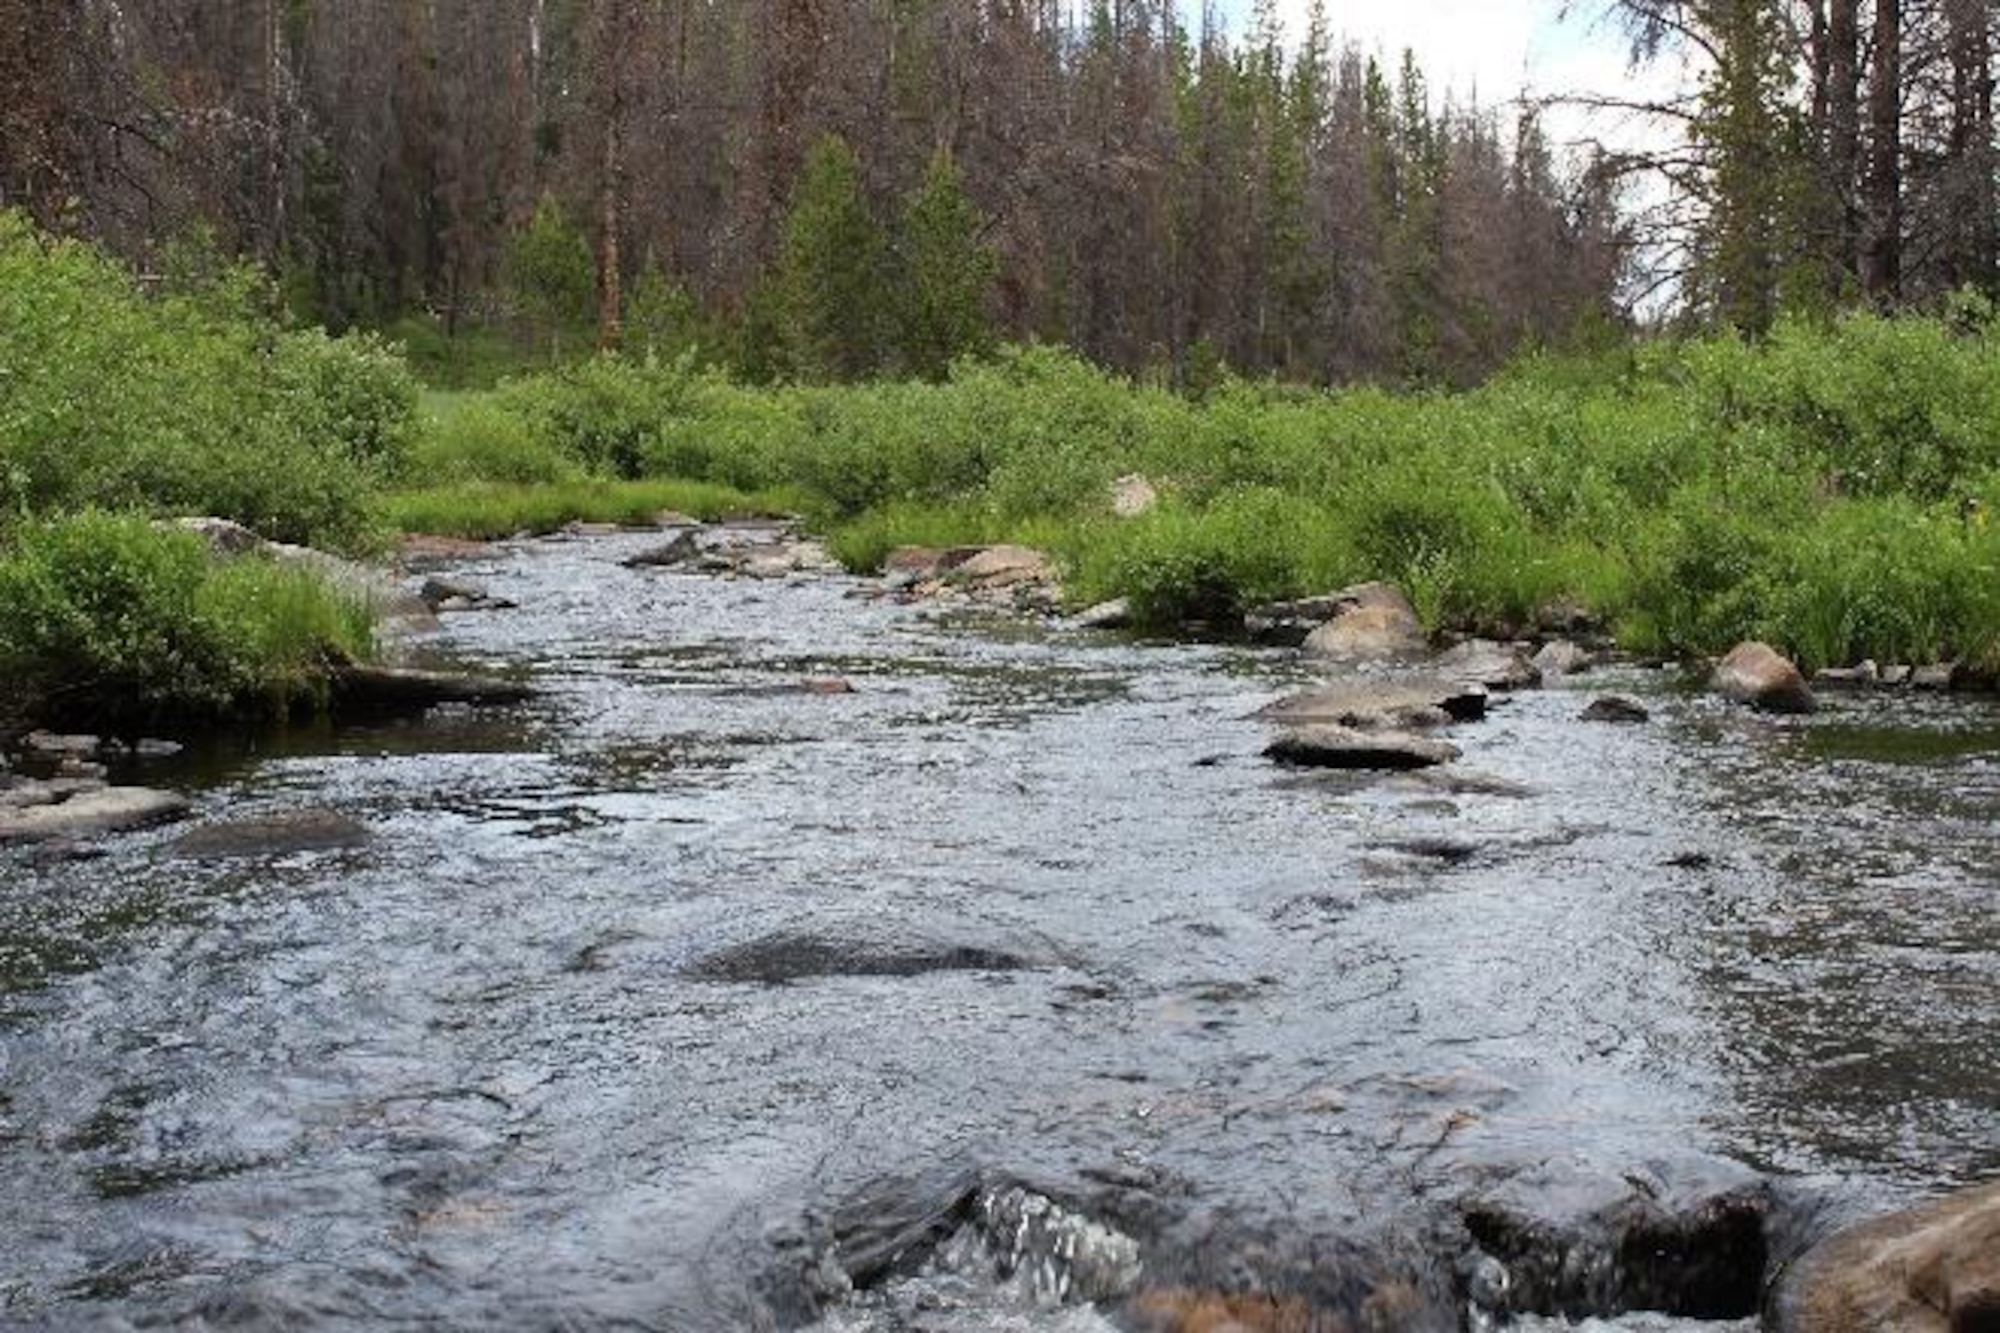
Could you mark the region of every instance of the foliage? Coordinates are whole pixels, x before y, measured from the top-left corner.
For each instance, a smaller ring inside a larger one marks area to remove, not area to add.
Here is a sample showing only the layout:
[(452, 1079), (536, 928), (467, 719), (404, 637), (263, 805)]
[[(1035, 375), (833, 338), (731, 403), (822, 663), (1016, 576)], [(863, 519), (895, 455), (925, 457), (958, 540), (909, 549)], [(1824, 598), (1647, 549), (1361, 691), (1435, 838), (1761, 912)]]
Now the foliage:
[(851, 147), (836, 135), (818, 143), (808, 156), (785, 224), (780, 272), (792, 369), (805, 379), (859, 379), (881, 366), (887, 313), (884, 299), (885, 241), (863, 193), (860, 164)]
[(251, 557), (216, 564), (197, 535), (156, 528), (144, 518), (87, 511), (71, 517), (25, 525), (0, 560), (0, 672), (61, 711), (82, 710), (95, 719), (140, 725), (165, 717), (184, 718), (258, 708), (281, 710), (312, 695), (328, 660), (365, 657), (372, 649), (368, 613), (308, 574)]
[(629, 481), (585, 478), (544, 484), (475, 483), (392, 492), (380, 498), (378, 506), (385, 523), (401, 531), (484, 540), (554, 532), (573, 522), (652, 526), (660, 513), (671, 511), (707, 521), (739, 514), (780, 514), (798, 512), (809, 498), (794, 490), (746, 492), (715, 483), (672, 479)]
[(980, 239), (985, 221), (967, 197), (960, 169), (947, 148), (935, 152), (920, 189), (908, 202), (901, 230), (897, 279), (902, 290), (900, 320), (902, 368), (926, 379), (942, 379), (955, 360), (988, 352), (993, 342), (988, 305), (997, 272), (996, 254)]
[(589, 322), (596, 285), (596, 269), (589, 243), (554, 195), (544, 193), (528, 226), (513, 238), (507, 254), (505, 268), (508, 289), (539, 335), (547, 339), (551, 357), (560, 355), (563, 334)]
[(415, 383), (398, 357), (378, 339), (288, 331), (259, 313), (239, 269), (224, 269), (217, 286), (148, 298), (124, 269), (85, 246), (42, 236), (16, 214), (0, 213), (0, 513), (18, 517), (92, 505), (217, 514), (244, 522), (273, 538), (350, 545), (364, 535), (367, 491), (401, 460), (414, 425)]

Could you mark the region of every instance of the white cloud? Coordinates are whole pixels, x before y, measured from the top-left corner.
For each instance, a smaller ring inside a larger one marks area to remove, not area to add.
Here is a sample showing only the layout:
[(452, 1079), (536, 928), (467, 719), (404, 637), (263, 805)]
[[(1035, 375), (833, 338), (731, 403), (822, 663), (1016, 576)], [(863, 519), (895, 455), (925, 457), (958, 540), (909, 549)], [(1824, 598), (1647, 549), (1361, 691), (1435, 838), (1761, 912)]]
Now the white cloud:
[[(1447, 90), (1462, 103), (1474, 96), (1487, 108), (1510, 104), (1524, 92), (1539, 98), (1575, 93), (1643, 100), (1671, 97), (1690, 76), (1671, 56), (1635, 70), (1630, 66), (1628, 37), (1605, 14), (1605, 0), (1600, 0), (1422, 0), (1327, 0), (1326, 9), (1337, 40), (1352, 41), (1393, 69), (1406, 47), (1414, 51), (1436, 94)], [(1670, 123), (1619, 112), (1566, 109), (1552, 112), (1546, 126), (1557, 141), (1602, 140), (1619, 148), (1658, 147), (1679, 133)], [(1304, 33), (1310, 0), (1282, 0), (1280, 7), (1293, 39)]]

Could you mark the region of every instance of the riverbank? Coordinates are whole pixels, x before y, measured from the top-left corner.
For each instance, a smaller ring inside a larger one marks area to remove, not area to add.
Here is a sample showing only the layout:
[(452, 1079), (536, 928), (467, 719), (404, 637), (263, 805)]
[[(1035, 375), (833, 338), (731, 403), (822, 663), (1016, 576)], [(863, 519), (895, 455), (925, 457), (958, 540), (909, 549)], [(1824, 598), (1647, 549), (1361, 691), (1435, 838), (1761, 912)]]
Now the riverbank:
[[(1226, 379), (1198, 398), (1112, 377), (1055, 348), (1024, 348), (956, 367), (948, 381), (751, 387), (683, 361), (587, 359), (476, 394), (423, 393), (393, 347), (286, 327), (265, 279), (247, 268), (150, 292), (105, 258), (0, 214), (0, 352), (10, 391), (0, 413), (0, 555), (35, 592), (0, 607), (0, 644), (23, 716), (70, 695), (106, 711), (194, 715), (316, 706), (329, 664), (362, 652), (365, 629), (305, 575), (203, 571), (135, 536), (141, 520), (213, 514), (274, 541), (381, 559), (403, 533), (486, 538), (565, 526), (796, 513), (850, 571), (879, 572), (898, 548), (1028, 547), (1048, 554), (1066, 610), (1120, 602), (1131, 625), (1154, 634), (1240, 634), (1259, 607), (1380, 580), (1404, 589), (1427, 633), (1516, 637), (1553, 616), (1580, 616), (1632, 654), (1699, 659), (1762, 639), (1809, 670), (1954, 663), (1985, 680), (2000, 659), (2000, 345), (1992, 323), (1854, 316), (1826, 326), (1791, 324), (1756, 346), (1726, 336), (1639, 344), (1590, 357), (1532, 357), (1469, 393), (1318, 392)], [(81, 534), (103, 549), (54, 569), (30, 548)]]

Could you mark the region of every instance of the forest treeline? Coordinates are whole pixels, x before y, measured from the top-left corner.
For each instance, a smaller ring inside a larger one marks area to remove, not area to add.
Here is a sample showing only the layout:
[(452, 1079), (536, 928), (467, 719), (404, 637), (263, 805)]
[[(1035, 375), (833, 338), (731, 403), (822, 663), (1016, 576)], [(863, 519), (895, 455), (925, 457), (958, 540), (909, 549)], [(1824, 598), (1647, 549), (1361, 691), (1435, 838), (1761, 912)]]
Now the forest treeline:
[[(451, 332), (510, 316), (542, 336), (561, 323), (614, 342), (636, 314), (641, 340), (695, 336), (753, 376), (934, 372), (948, 356), (992, 340), (1062, 342), (1113, 368), (1200, 375), (1216, 364), (1310, 380), (1470, 381), (1521, 347), (1615, 318), (1623, 241), (1605, 173), (1561, 167), (1533, 116), (1442, 99), (1413, 59), (1385, 65), (1341, 44), (1326, 15), (1286, 42), (1271, 6), (1235, 41), (1215, 22), (1190, 26), (1173, 0), (1108, 0), (1078, 8), (1041, 0), (522, 0), (0, 0), (0, 199), (154, 267), (160, 242), (201, 228), (281, 274), (296, 312), (338, 330), (426, 310)], [(560, 224), (588, 252), (580, 284), (573, 245), (521, 249), (539, 216), (545, 243)], [(861, 326), (828, 342), (825, 323)]]

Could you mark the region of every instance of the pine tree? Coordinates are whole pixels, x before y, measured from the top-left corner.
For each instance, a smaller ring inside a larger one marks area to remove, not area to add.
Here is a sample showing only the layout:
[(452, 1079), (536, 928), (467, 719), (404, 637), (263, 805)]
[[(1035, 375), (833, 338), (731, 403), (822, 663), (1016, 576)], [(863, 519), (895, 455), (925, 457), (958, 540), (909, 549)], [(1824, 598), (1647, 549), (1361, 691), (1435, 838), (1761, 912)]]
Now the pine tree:
[(957, 357), (985, 352), (992, 344), (989, 304), (997, 270), (996, 256), (981, 238), (985, 220), (965, 194), (961, 174), (949, 149), (939, 149), (932, 157), (920, 189), (911, 197), (903, 219), (900, 277), (904, 303), (900, 321), (902, 363), (907, 370), (935, 379), (942, 378)]
[(551, 357), (560, 356), (562, 332), (577, 328), (589, 319), (597, 289), (596, 262), (587, 240), (552, 195), (544, 194), (527, 229), (516, 237), (508, 255), (507, 280), (514, 298), (539, 334), (547, 338)]
[(863, 196), (860, 163), (844, 139), (828, 135), (809, 153), (784, 231), (781, 276), (789, 349), (796, 374), (814, 380), (851, 380), (865, 377), (881, 369), (884, 335), (885, 249), (882, 234)]

